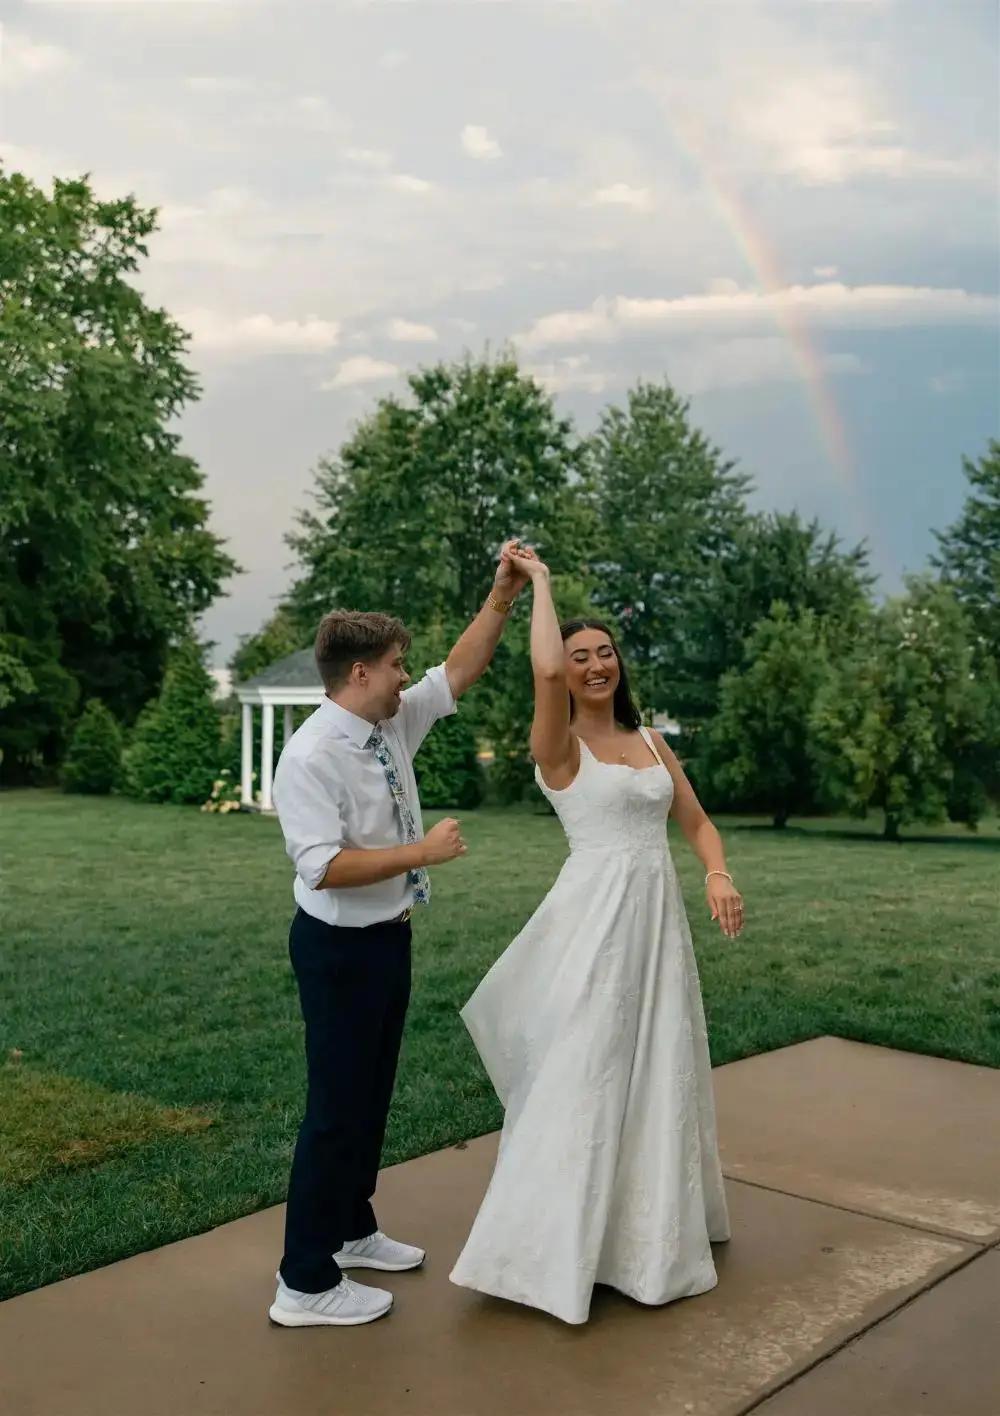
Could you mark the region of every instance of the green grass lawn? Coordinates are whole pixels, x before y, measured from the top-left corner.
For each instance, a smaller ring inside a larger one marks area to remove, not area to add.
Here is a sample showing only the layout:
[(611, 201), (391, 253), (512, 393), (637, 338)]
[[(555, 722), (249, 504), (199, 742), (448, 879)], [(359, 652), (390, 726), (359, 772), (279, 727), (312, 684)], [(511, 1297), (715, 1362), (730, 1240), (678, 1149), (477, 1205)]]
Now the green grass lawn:
[[(0, 1298), (201, 1230), (282, 1199), (303, 1092), (300, 1027), (286, 944), (291, 878), (276, 820), (37, 792), (0, 795), (0, 1021), (0, 1161)], [(720, 820), (750, 922), (739, 942), (726, 941), (705, 917), (699, 865), (680, 838), (674, 841), (700, 962), (715, 1063), (826, 1033), (1000, 1066), (1000, 832), (993, 821), (975, 837), (955, 828), (887, 846), (864, 824), (813, 820), (777, 834), (755, 820)], [(392, 1163), (498, 1125), (499, 1107), (456, 1013), (480, 977), (522, 925), (555, 877), (565, 850), (556, 819), (528, 808), (467, 814), (468, 857), (435, 873), (435, 905), (416, 923), (414, 994), (385, 1158)]]

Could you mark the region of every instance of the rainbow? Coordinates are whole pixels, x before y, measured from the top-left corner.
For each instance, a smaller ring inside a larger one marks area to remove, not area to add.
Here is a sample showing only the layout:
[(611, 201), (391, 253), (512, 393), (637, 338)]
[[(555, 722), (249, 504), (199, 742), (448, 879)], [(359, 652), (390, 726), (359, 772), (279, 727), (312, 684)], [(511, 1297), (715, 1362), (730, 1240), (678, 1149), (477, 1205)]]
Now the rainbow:
[(677, 146), (687, 160), (692, 164), (765, 294), (773, 297), (774, 319), (792, 352), (807, 398), (807, 404), (818, 428), (823, 449), (834, 476), (854, 498), (859, 496), (857, 469), (847, 429), (814, 335), (803, 312), (791, 301), (780, 298), (791, 285), (782, 268), (779, 254), (748, 204), (711, 159), (691, 125), (671, 113), (670, 124)]

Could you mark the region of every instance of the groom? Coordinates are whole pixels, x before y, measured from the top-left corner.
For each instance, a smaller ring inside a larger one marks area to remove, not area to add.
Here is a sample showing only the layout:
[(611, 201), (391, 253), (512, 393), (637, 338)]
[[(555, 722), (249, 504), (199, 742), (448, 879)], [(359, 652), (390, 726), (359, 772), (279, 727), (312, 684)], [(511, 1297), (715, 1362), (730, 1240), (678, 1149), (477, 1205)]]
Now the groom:
[(285, 745), (276, 770), (273, 795), (288, 853), (295, 866), (294, 896), (298, 907), (291, 926), (289, 946), (304, 1018), (308, 1092), (289, 1182), (284, 1250), (270, 1319), (283, 1326), (355, 1325), (372, 1321), (390, 1311), (392, 1293), (354, 1282), (341, 1272), (350, 1267), (396, 1272), (420, 1266), (425, 1251), (393, 1240), (378, 1230), (372, 1204), (410, 987), (410, 917), (414, 906), (429, 900), (428, 866), (450, 861), (467, 851), (456, 819), (442, 820), (424, 836), (412, 760), (434, 722), (455, 712), (456, 699), (479, 679), (490, 662), (513, 601), (528, 581), (509, 562), (510, 541), (503, 547), (491, 594), (442, 665), (432, 668), (411, 689), (403, 660), (411, 638), (400, 621), (380, 613), (332, 612), (319, 625), (314, 650), (327, 697)]

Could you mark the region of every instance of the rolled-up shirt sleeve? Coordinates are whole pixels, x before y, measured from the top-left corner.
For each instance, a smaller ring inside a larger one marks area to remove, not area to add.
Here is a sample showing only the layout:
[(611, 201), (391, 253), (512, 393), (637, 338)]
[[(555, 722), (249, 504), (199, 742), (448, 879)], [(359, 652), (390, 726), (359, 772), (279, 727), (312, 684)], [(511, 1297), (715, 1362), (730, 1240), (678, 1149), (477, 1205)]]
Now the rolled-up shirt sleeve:
[(399, 711), (393, 720), (393, 726), (404, 742), (411, 756), (415, 755), (421, 744), (435, 722), (456, 712), (457, 704), (448, 679), (445, 665), (441, 664), (428, 670), (418, 682), (403, 692)]
[(281, 761), (274, 784), (274, 797), (287, 853), (298, 875), (309, 889), (316, 890), (324, 878), (330, 862), (345, 848), (343, 813), (336, 781), (329, 778), (320, 770), (316, 762), (307, 757), (294, 757)]

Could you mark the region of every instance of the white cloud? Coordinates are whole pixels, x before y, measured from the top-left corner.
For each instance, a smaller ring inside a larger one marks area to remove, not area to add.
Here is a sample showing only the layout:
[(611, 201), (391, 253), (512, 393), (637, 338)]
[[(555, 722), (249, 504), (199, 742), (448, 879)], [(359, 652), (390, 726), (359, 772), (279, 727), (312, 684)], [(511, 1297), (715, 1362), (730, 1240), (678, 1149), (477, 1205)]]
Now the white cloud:
[(389, 322), (387, 329), (388, 337), (395, 342), (406, 343), (431, 343), (437, 341), (438, 335), (435, 329), (429, 325), (411, 322), (400, 318), (395, 318)]
[(373, 382), (395, 378), (402, 372), (397, 365), (365, 355), (359, 355), (348, 359), (342, 363), (333, 377), (320, 385), (322, 390), (327, 391)]
[[(176, 0), (24, 0), (29, 5), (71, 8), (75, 6), (82, 8), (86, 7), (97, 8), (102, 6), (113, 7), (120, 5), (139, 8), (146, 6), (154, 9), (158, 7), (173, 9), (178, 8)], [(265, 0), (189, 0), (193, 4), (217, 5), (229, 8), (248, 7), (265, 3)]]
[(839, 268), (835, 265), (827, 265), (813, 267), (813, 274), (824, 280), (829, 280), (835, 278), (839, 273)]
[(549, 392), (553, 394), (574, 391), (601, 393), (607, 389), (611, 380), (608, 374), (590, 368), (589, 355), (575, 355), (560, 358), (552, 362), (525, 366), (524, 372), (535, 379)]
[(455, 288), (460, 292), (466, 294), (487, 293), (500, 288), (505, 284), (505, 277), (503, 273), (495, 269), (483, 269), (477, 270), (473, 268), (467, 275), (457, 280)]
[(973, 178), (985, 170), (983, 160), (975, 155), (958, 159), (917, 152), (900, 145), (843, 145), (839, 147), (799, 149), (789, 170), (811, 185), (839, 185), (854, 177), (875, 176), (898, 178), (917, 176), (933, 176), (949, 178)]
[(205, 196), (200, 204), (167, 201), (159, 209), (159, 231), (151, 238), (150, 249), (155, 264), (221, 266), (231, 270), (266, 270), (274, 257), (267, 240), (288, 216), (272, 208), (249, 189), (230, 186), (216, 188)]
[(760, 145), (777, 171), (809, 185), (839, 185), (855, 177), (878, 176), (897, 179), (917, 175), (964, 177), (976, 175), (984, 167), (978, 155), (946, 156), (917, 151), (901, 143), (896, 122), (890, 117), (886, 105), (857, 71), (819, 67), (776, 83), (770, 79), (740, 105), (740, 130)]
[(55, 173), (66, 174), (66, 163), (60, 155), (17, 144), (0, 141), (0, 158), (10, 170), (19, 172), (40, 185), (47, 184)]
[(707, 289), (709, 294), (723, 296), (739, 294), (741, 288), (739, 282), (731, 277), (716, 277), (708, 280)]
[(469, 124), (464, 127), (461, 134), (461, 145), (464, 152), (477, 160), (484, 161), (490, 161), (498, 158), (503, 154), (500, 144), (490, 135), (485, 127)]
[(322, 132), (334, 132), (343, 131), (350, 125), (334, 109), (327, 98), (321, 95), (306, 94), (296, 97), (291, 103), (291, 113), (294, 121), (311, 130)]
[(596, 190), (590, 199), (590, 204), (623, 206), (638, 212), (648, 212), (653, 205), (652, 196), (648, 188), (642, 187), (635, 187), (623, 182), (619, 182)]
[(206, 214), (206, 207), (181, 203), (166, 203), (159, 208), (158, 225), (161, 232), (167, 232), (186, 227), (191, 223), (202, 219)]
[(388, 185), (393, 189), (400, 192), (409, 194), (424, 195), (431, 193), (435, 188), (433, 183), (410, 174), (394, 174), (387, 179)]
[(354, 147), (350, 147), (344, 151), (343, 155), (346, 160), (354, 165), (374, 169), (383, 170), (389, 167), (392, 161), (391, 154), (382, 150)]
[(381, 54), (378, 60), (378, 67), (388, 71), (394, 71), (406, 64), (409, 58), (406, 52), (396, 49), (391, 49)]
[(820, 328), (880, 328), (935, 325), (994, 324), (1000, 310), (996, 297), (955, 289), (903, 286), (848, 286), (832, 283), (809, 286), (793, 286), (772, 292), (740, 290), (668, 298), (600, 297), (585, 309), (557, 311), (540, 319), (516, 340), (525, 349), (588, 341), (608, 341), (640, 333), (695, 333), (714, 328), (751, 328), (787, 318), (803, 319)]
[(192, 92), (216, 95), (232, 95), (258, 92), (259, 85), (255, 80), (247, 76), (225, 75), (191, 75), (184, 79), (184, 86)]
[(242, 357), (251, 357), (281, 353), (314, 353), (327, 351), (338, 343), (340, 330), (337, 322), (315, 318), (280, 320), (263, 313), (235, 318), (203, 307), (178, 314), (178, 323), (191, 333), (195, 349)]
[(0, 81), (5, 89), (39, 80), (48, 80), (75, 67), (77, 62), (75, 56), (65, 49), (54, 45), (34, 41), (27, 35), (0, 24)]

